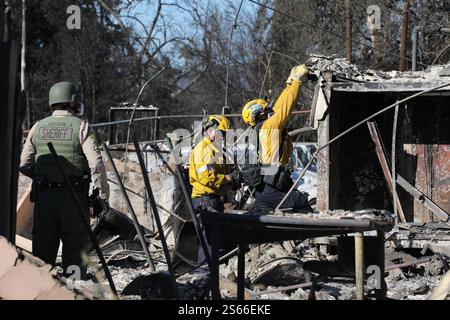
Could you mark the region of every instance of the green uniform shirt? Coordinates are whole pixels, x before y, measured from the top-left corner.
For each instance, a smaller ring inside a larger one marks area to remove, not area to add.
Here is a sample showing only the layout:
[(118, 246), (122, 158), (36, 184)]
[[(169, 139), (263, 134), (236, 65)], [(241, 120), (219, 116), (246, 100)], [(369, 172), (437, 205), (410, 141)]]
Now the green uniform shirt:
[(60, 117), (50, 116), (38, 122), (33, 140), (36, 151), (36, 159), (34, 171), (34, 175), (40, 175), (45, 176), (48, 180), (56, 182), (63, 182), (64, 180), (60, 173), (58, 168), (50, 152), (47, 144), (51, 141), (57, 153), (65, 171), (69, 175), (80, 177), (89, 173), (89, 169), (88, 162), (83, 152), (79, 137), (79, 132), (82, 120), (74, 116)]
[(92, 180), (95, 186), (101, 190), (100, 196), (104, 199), (109, 199), (109, 187), (100, 147), (98, 143), (94, 132), (89, 126), (87, 122), (76, 117), (67, 110), (57, 110), (52, 113), (52, 116), (44, 119), (38, 122), (31, 128), (26, 141), (23, 147), (20, 164), (20, 172), (25, 175), (31, 177), (38, 174), (45, 175), (50, 180), (56, 182), (62, 182), (58, 169), (52, 161), (51, 155), (47, 145), (48, 142), (52, 142), (68, 173), (77, 176), (82, 175), (90, 171)]

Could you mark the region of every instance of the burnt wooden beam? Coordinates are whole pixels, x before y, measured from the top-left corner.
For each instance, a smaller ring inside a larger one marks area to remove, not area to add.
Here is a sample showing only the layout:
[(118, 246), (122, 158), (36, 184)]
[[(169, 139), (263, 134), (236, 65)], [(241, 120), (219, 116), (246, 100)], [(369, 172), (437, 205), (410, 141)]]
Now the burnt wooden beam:
[(393, 201), (396, 201), (398, 216), (401, 222), (407, 222), (398, 196), (394, 196), (393, 190), (393, 186), (392, 177), (388, 161), (387, 160), (385, 151), (380, 135), (378, 128), (375, 122), (369, 122), (367, 123), (371, 137), (375, 145), (375, 150), (379, 161), (390, 193), (393, 198)]
[(445, 222), (449, 223), (450, 219), (450, 214), (445, 211), (423, 193), (417, 189), (408, 182), (402, 177), (399, 175), (397, 175), (397, 183), (407, 192), (420, 202), (426, 207), (434, 213), (434, 214)]

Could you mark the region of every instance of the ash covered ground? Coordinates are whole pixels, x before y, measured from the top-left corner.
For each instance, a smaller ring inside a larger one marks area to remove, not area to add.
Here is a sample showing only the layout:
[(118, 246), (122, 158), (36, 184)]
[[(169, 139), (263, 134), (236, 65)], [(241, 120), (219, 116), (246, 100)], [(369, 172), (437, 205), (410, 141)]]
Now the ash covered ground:
[[(335, 249), (336, 238), (311, 239), (300, 242), (287, 242), (249, 246), (245, 256), (246, 272), (246, 299), (305, 300), (353, 300), (357, 297), (351, 267), (340, 269), (343, 276), (330, 276), (314, 267), (319, 262), (335, 262), (339, 260)], [(416, 249), (399, 249), (396, 244), (395, 237), (401, 238), (404, 232), (401, 226), (393, 229), (388, 236), (395, 240), (386, 240), (386, 256), (385, 260), (386, 270), (387, 298), (395, 300), (425, 300), (437, 286), (449, 268), (447, 255), (435, 251)], [(109, 265), (113, 278), (121, 299), (186, 299), (199, 300), (211, 298), (208, 291), (209, 272), (206, 266), (176, 277), (176, 286), (168, 288), (158, 276), (132, 294), (126, 292), (133, 280), (142, 279), (152, 274), (142, 253), (110, 260)], [(222, 298), (233, 300), (236, 296), (237, 256), (232, 256), (220, 265), (220, 286)], [(159, 256), (155, 268), (167, 277), (167, 267), (163, 262), (163, 257)], [(368, 281), (365, 288), (366, 299), (371, 299), (374, 284)], [(82, 283), (95, 292), (99, 292), (99, 285), (91, 281)], [(136, 281), (142, 284), (146, 281)], [(105, 281), (102, 286), (108, 286)]]

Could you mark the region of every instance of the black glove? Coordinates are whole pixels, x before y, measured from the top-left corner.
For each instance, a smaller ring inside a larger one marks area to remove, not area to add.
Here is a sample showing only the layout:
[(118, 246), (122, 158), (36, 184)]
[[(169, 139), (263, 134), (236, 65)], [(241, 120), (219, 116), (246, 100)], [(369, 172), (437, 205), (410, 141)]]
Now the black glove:
[(98, 217), (105, 214), (109, 211), (109, 205), (108, 201), (103, 199), (99, 197), (100, 190), (96, 187), (93, 191), (93, 192), (89, 198), (89, 205), (93, 210), (93, 215), (94, 217)]
[(243, 181), (242, 173), (241, 172), (236, 170), (237, 171), (233, 171), (230, 175), (231, 176), (233, 181), (231, 184), (231, 188), (234, 190), (238, 190), (241, 188), (241, 184)]

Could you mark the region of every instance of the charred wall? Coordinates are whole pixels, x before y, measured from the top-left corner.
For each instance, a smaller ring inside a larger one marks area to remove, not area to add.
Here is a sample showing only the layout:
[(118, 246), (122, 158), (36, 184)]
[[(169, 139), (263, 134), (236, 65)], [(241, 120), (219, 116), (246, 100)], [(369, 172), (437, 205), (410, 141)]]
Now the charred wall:
[[(450, 96), (446, 95), (421, 96), (399, 107), (396, 144), (396, 165), (397, 173), (430, 198), (446, 211), (450, 210)], [(363, 125), (330, 146), (328, 164), (329, 186), (328, 194), (329, 198), (328, 209), (345, 209), (352, 210), (371, 208), (392, 210), (392, 201), (367, 125)], [(353, 125), (381, 109), (409, 95), (411, 93), (387, 92), (350, 92), (332, 91), (329, 109), (329, 140)], [(422, 204), (415, 200), (399, 186), (396, 186), (407, 221), (432, 221), (437, 219)], [(379, 129), (389, 163), (391, 162), (391, 148), (394, 111), (390, 110), (374, 119)], [(324, 165), (324, 161), (319, 161), (319, 166)]]

